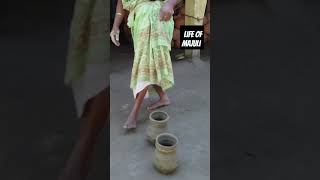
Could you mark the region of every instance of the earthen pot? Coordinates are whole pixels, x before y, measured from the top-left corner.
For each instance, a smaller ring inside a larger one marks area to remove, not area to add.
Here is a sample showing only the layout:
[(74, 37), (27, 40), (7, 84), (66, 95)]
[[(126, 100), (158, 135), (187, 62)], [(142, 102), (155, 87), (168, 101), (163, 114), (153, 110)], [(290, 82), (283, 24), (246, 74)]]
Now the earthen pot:
[(153, 162), (154, 166), (160, 173), (165, 174), (169, 174), (173, 172), (177, 169), (178, 165), (177, 150), (178, 138), (172, 134), (168, 133), (162, 133), (157, 136), (155, 146), (156, 148), (154, 152)]
[(167, 132), (167, 123), (169, 119), (169, 115), (166, 112), (162, 111), (153, 111), (149, 116), (149, 124), (147, 128), (147, 138), (153, 145), (155, 142), (156, 138), (159, 134)]

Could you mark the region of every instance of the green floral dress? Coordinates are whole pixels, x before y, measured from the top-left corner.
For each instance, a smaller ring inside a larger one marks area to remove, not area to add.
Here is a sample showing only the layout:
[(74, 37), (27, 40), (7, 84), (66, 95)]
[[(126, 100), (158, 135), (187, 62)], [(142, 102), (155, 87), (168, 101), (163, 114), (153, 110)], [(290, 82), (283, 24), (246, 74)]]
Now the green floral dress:
[(65, 81), (67, 85), (72, 87), (75, 100), (77, 113), (80, 118), (83, 113), (84, 107), (88, 100), (95, 96), (109, 85), (108, 69), (109, 65), (108, 60), (109, 38), (108, 33), (109, 25), (108, 27), (109, 11), (107, 1), (103, 0), (76, 0), (74, 10), (72, 21), (70, 29), (70, 34), (68, 52), (66, 68)]
[[(159, 14), (162, 6), (166, 1), (133, 0), (122, 0), (124, 9), (128, 10), (130, 13), (128, 17), (128, 25), (131, 30), (134, 44), (134, 60), (132, 70), (130, 87), (133, 91), (135, 97), (141, 90), (150, 85), (158, 85), (164, 90), (171, 88), (174, 84), (173, 72), (170, 54), (171, 48), (171, 43), (174, 27), (174, 23), (172, 18), (168, 21), (159, 21)], [(152, 91), (154, 89), (148, 89)]]

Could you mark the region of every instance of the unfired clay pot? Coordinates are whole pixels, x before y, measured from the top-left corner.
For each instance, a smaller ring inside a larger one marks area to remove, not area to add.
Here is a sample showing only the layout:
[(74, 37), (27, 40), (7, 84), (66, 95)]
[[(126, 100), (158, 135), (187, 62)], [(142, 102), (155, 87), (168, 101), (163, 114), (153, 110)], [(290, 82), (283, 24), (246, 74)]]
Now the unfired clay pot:
[(169, 119), (169, 115), (166, 112), (162, 111), (153, 111), (149, 116), (149, 124), (147, 128), (147, 139), (153, 144), (154, 144), (157, 136), (162, 133), (167, 132), (167, 123)]
[(178, 141), (177, 137), (172, 134), (168, 133), (163, 133), (157, 136), (155, 144), (156, 148), (154, 152), (154, 166), (160, 173), (164, 174), (168, 174), (173, 172), (177, 169), (178, 165), (177, 155), (176, 150), (178, 142)]

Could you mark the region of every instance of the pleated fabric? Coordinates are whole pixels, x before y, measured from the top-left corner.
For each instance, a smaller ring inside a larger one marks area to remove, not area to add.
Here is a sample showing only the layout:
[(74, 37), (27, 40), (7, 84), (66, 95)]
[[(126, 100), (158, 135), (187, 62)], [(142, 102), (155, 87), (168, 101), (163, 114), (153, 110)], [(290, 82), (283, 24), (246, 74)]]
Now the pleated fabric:
[[(171, 43), (174, 27), (174, 23), (172, 18), (168, 21), (160, 21), (159, 18), (160, 9), (165, 1), (132, 0), (122, 0), (124, 8), (130, 11), (128, 18), (128, 26), (130, 27), (132, 34), (134, 46), (134, 58), (131, 77), (130, 87), (133, 91), (134, 98), (143, 89), (150, 85), (158, 85), (164, 90), (171, 88), (174, 84), (174, 79), (171, 58), (170, 54), (171, 48)], [(148, 92), (153, 92), (153, 89), (149, 89)]]

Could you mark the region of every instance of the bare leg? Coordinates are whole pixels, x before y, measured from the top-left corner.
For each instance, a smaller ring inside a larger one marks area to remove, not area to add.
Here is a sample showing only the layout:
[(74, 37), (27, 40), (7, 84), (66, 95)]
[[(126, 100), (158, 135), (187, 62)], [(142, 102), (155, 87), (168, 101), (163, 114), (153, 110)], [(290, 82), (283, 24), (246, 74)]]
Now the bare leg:
[(145, 96), (148, 89), (148, 87), (147, 87), (141, 91), (137, 95), (137, 97), (136, 97), (134, 106), (128, 118), (123, 127), (127, 129), (136, 128), (136, 124), (137, 120), (141, 105), (143, 101)]
[(95, 143), (98, 137), (100, 131), (102, 130), (109, 115), (109, 88), (103, 91), (89, 101), (86, 106), (86, 109), (81, 119), (80, 134), (78, 139), (75, 144), (72, 152), (67, 162), (65, 167), (58, 180), (85, 180), (88, 174), (89, 168), (89, 164)]
[(167, 95), (160, 86), (156, 85), (153, 85), (154, 88), (159, 96), (160, 99), (155, 103), (149, 106), (148, 107), (149, 110), (153, 110), (164, 106), (168, 106), (170, 103), (170, 101)]

